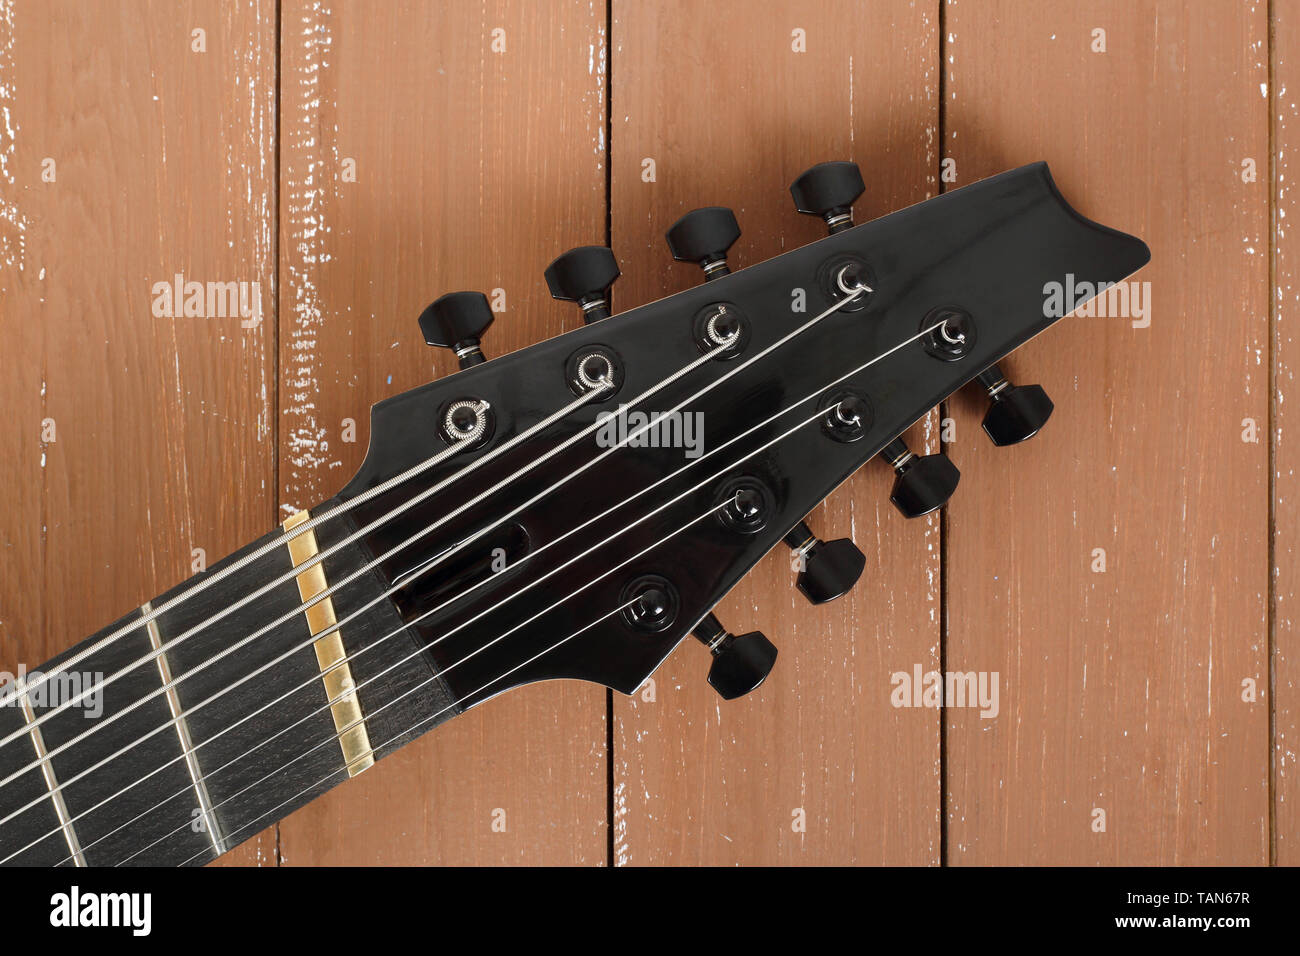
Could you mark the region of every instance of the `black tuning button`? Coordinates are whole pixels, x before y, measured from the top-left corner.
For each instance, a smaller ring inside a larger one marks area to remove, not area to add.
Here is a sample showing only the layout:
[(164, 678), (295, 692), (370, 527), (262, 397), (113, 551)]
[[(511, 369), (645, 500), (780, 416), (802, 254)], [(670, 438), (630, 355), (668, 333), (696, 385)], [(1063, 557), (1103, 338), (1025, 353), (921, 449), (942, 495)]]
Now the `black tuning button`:
[(996, 446), (1006, 446), (1021, 442), (1035, 435), (1048, 420), (1054, 408), (1054, 404), (1040, 385), (1015, 386), (1008, 382), (996, 364), (977, 375), (977, 380), (987, 391), (991, 404), (983, 420), (983, 428)]
[(851, 207), (866, 189), (859, 167), (854, 162), (824, 162), (809, 168), (791, 184), (790, 191), (798, 212), (818, 216), (824, 219), (832, 235), (853, 226)]
[(716, 616), (711, 613), (706, 615), (694, 631), (695, 637), (709, 648), (713, 658), (707, 681), (727, 701), (739, 698), (760, 686), (773, 668), (778, 653), (777, 649), (762, 633), (757, 631), (735, 636), (726, 631)]
[(487, 298), (480, 292), (465, 291), (444, 294), (426, 308), (418, 319), (427, 345), (451, 349), (456, 355), (463, 369), (485, 362), (485, 358), (480, 349), (480, 339), (494, 318)]
[(727, 252), (741, 234), (735, 215), (728, 207), (715, 207), (698, 208), (682, 216), (666, 233), (666, 239), (674, 259), (678, 261), (695, 262), (703, 268), (706, 281), (730, 274), (726, 261)]
[(949, 458), (940, 454), (918, 456), (913, 454), (901, 439), (894, 439), (879, 454), (895, 469), (896, 477), (890, 499), (906, 518), (915, 518), (933, 511), (947, 503), (958, 485), (960, 474)]
[(584, 323), (590, 324), (608, 317), (610, 312), (607, 302), (608, 288), (621, 274), (612, 251), (605, 246), (583, 246), (569, 250), (558, 257), (546, 268), (544, 275), (551, 294), (555, 299), (575, 302), (582, 308)]
[(816, 537), (802, 520), (783, 539), (799, 559), (802, 568), (797, 577), (796, 586), (813, 605), (824, 604), (845, 594), (855, 585), (865, 568), (865, 556), (849, 538), (843, 538), (825, 542)]

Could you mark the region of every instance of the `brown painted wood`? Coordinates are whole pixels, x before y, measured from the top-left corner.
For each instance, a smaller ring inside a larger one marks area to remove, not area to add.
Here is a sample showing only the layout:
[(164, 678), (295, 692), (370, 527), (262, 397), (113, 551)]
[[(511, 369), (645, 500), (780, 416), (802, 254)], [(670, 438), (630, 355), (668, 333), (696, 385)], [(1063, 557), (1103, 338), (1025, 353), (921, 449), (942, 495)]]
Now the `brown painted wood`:
[[(1058, 403), (1044, 433), (1023, 446), (995, 450), (979, 432), (983, 402), (971, 395), (953, 401), (958, 437), (951, 451), (965, 478), (949, 512), (946, 572), (949, 669), (1000, 672), (1000, 714), (988, 721), (969, 708), (947, 710), (948, 852), (952, 863), (1261, 864), (1268, 860), (1267, 460), (1269, 235), (1266, 6), (1225, 3), (948, 4), (945, 21), (945, 155), (955, 159), (958, 185), (1024, 162), (1047, 159), (1064, 194), (1087, 216), (1146, 238), (1154, 259), (1135, 279), (1151, 283), (1151, 327), (1134, 329), (1127, 318), (1072, 318), (1018, 351), (1005, 370), (1018, 380), (1041, 383)], [(1106, 30), (1107, 52), (1090, 52), (1093, 28)], [(1258, 442), (1241, 441), (1246, 417), (1259, 424)], [(1092, 573), (1093, 548), (1106, 549), (1106, 572)], [(1255, 182), (1242, 182), (1243, 159), (1262, 171)], [(1106, 832), (1092, 832), (1094, 808), (1106, 811)], [(1260, 688), (1253, 704), (1241, 699), (1247, 678)]]
[[(226, 857), (226, 863), (604, 863), (612, 824), (616, 863), (936, 863), (941, 857), (939, 715), (890, 706), (891, 673), (939, 666), (943, 617), (948, 669), (998, 671), (1000, 714), (946, 711), (947, 861), (955, 863), (1265, 863), (1271, 816), (1276, 862), (1300, 864), (1295, 533), (1299, 495), (1286, 400), (1297, 360), (1288, 318), (1297, 305), (1289, 176), (1298, 27), (1290, 4), (1273, 4), (1272, 85), (1265, 4), (1076, 4), (882, 4), (615, 3), (611, 50), (603, 3), (363, 4), (263, 3), (97, 4), (0, 0), (0, 100), (13, 111), (12, 130), (0, 128), (0, 486), (0, 668), (36, 664), (190, 573), (192, 547), (214, 559), (338, 490), (365, 453), (370, 403), (455, 368), (421, 344), (414, 317), (436, 294), (456, 288), (505, 289), (506, 308), (485, 343), (492, 356), (578, 325), (577, 311), (546, 296), (540, 270), (564, 247), (605, 240), (607, 146), (612, 151), (610, 227), (625, 277), (613, 289), (619, 311), (693, 284), (698, 274), (668, 259), (661, 232), (688, 207), (731, 204), (745, 229), (732, 260), (741, 267), (820, 236), (819, 223), (794, 215), (785, 186), (811, 162), (856, 158), (869, 180), (859, 221), (935, 194), (941, 155), (956, 160), (956, 186), (1034, 159), (1048, 159), (1066, 197), (1085, 213), (1151, 243), (1152, 327), (1135, 330), (1125, 318), (1070, 318), (1005, 363), (1016, 380), (1041, 382), (1057, 400), (1056, 417), (1033, 443), (998, 451), (982, 438), (975, 395), (950, 402), (963, 482), (945, 521), (904, 522), (887, 502), (888, 470), (869, 465), (808, 519), (824, 537), (852, 534), (869, 557), (865, 579), (847, 599), (813, 610), (793, 589), (785, 550), (770, 555), (718, 610), (733, 630), (763, 629), (782, 649), (773, 679), (748, 700), (724, 704), (705, 683), (708, 655), (690, 641), (656, 675), (654, 698), (615, 699), (613, 820), (607, 820), (605, 695), (596, 688), (554, 683), (513, 693), (450, 723)], [(151, 286), (178, 273), (201, 281), (260, 281), (264, 321), (154, 317)], [(908, 437), (937, 449), (937, 415)], [(612, 142), (606, 144), (606, 60), (612, 64)], [(1270, 187), (1277, 230), (1269, 297)], [(1089, 51), (1096, 27), (1107, 30), (1107, 53)], [(1093, 808), (1107, 810), (1107, 832), (1091, 832)], [(1107, 572), (1090, 571), (1095, 547), (1106, 548)], [(1244, 418), (1256, 420), (1259, 442), (1241, 441)], [(491, 52), (493, 28), (505, 29), (505, 53)], [(643, 158), (656, 160), (656, 182), (642, 182)], [(1242, 701), (1242, 680), (1257, 681), (1257, 701)], [(57, 441), (40, 441), (44, 418), (54, 419)], [(792, 51), (793, 29), (805, 30), (807, 53)]]
[[(735, 633), (760, 628), (781, 648), (776, 669), (762, 689), (737, 702), (723, 702), (705, 682), (709, 655), (692, 640), (680, 647), (655, 677), (653, 699), (616, 697), (614, 751), (615, 863), (622, 864), (830, 863), (933, 863), (939, 859), (938, 714), (890, 707), (890, 672), (937, 664), (939, 613), (939, 519), (905, 522), (887, 501), (891, 471), (873, 463), (809, 517), (815, 531), (828, 538), (852, 534), (869, 558), (863, 581), (850, 596), (815, 610), (793, 589), (788, 550), (777, 549), (721, 604), (718, 614)], [(613, 301), (622, 310), (699, 282), (698, 269), (670, 261), (661, 234), (691, 207), (718, 204), (734, 208), (744, 234), (732, 251), (733, 267), (751, 264), (824, 235), (821, 221), (796, 215), (786, 187), (800, 171), (819, 160), (856, 159), (865, 171), (869, 189), (856, 208), (859, 219), (873, 218), (937, 192), (937, 17), (923, 5), (832, 3), (812, 7), (795, 3), (640, 4), (617, 1), (613, 4), (612, 243), (625, 269)], [(646, 157), (656, 162), (654, 183), (641, 178)], [(805, 31), (807, 53), (794, 52), (795, 30)], [(796, 813), (806, 818), (806, 831), (796, 832)]]
[[(191, 574), (192, 548), (203, 548), (210, 562), (266, 531), (274, 518), (274, 113), (274, 5), (205, 0), (182, 5), (58, 3), (0, 3), (0, 87), (13, 124), (0, 135), (0, 334), (8, 354), (0, 381), (0, 484), (8, 491), (0, 528), (0, 649), (5, 667), (34, 666)], [(263, 321), (246, 330), (238, 318), (156, 317), (152, 286), (179, 273), (192, 280), (260, 283)], [(274, 833), (269, 830), (226, 858), (229, 862), (274, 863)], [(206, 53), (191, 50), (194, 29), (205, 30)], [(42, 443), (42, 420), (53, 420), (56, 440)], [(55, 182), (43, 181), (46, 159), (53, 160)]]
[[(577, 311), (548, 298), (541, 271), (563, 248), (604, 239), (604, 9), (587, 4), (491, 3), (482, 8), (429, 2), (334, 7), (294, 1), (282, 4), (281, 504), (285, 513), (332, 496), (361, 462), (368, 438), (368, 409), (372, 402), (456, 370), (451, 354), (431, 353), (420, 337), (416, 316), (437, 295), (457, 289), (504, 290), (506, 307), (485, 340), (485, 353), (496, 356), (578, 325)], [(604, 863), (607, 858), (605, 692), (592, 686), (550, 684), (517, 690), (453, 721), (282, 823), (282, 853), (288, 863)], [(346, 418), (356, 421), (356, 443), (340, 440)], [(504, 29), (505, 53), (492, 52), (493, 30)], [(346, 160), (355, 160), (356, 182), (344, 181)], [(497, 810), (504, 811), (505, 832), (492, 829)]]
[(1295, 371), (1300, 362), (1300, 341), (1292, 328), (1300, 313), (1300, 251), (1293, 225), (1300, 214), (1300, 195), (1294, 186), (1300, 167), (1290, 161), (1300, 145), (1300, 117), (1295, 92), (1300, 86), (1300, 16), (1292, 4), (1275, 5), (1272, 26), (1270, 100), (1273, 142), (1274, 257), (1272, 358), (1274, 379), (1272, 392), (1273, 504), (1273, 587), (1271, 611), (1273, 645), (1271, 698), (1274, 709), (1273, 764), (1274, 861), (1280, 865), (1300, 866), (1300, 624), (1293, 607), (1300, 598), (1300, 541), (1300, 476), (1296, 475), (1298, 446), (1292, 433), (1296, 416), (1285, 400), (1295, 394)]

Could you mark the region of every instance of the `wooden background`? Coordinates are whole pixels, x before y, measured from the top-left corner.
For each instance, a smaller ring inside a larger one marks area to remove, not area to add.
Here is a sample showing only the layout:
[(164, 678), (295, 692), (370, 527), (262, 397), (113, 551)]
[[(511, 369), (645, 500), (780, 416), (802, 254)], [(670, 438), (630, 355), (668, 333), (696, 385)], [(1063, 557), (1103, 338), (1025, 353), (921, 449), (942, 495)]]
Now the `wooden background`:
[[(1015, 378), (1042, 383), (1058, 404), (1049, 428), (1027, 445), (995, 450), (978, 430), (981, 402), (962, 394), (948, 404), (963, 483), (946, 514), (906, 523), (888, 503), (889, 469), (872, 463), (809, 518), (824, 538), (851, 534), (869, 557), (865, 577), (847, 599), (813, 610), (793, 591), (784, 550), (771, 554), (719, 609), (733, 630), (763, 629), (782, 649), (776, 672), (758, 693), (726, 705), (705, 685), (706, 654), (684, 645), (655, 677), (653, 700), (555, 683), (515, 692), (448, 724), (228, 855), (229, 863), (672, 864), (688, 863), (1300, 864), (1300, 541), (1299, 420), (1286, 402), (1300, 358), (1300, 252), (1287, 225), (1300, 215), (1287, 163), (1300, 144), (1300, 12), (1291, 0), (1172, 2), (685, 2), (104, 2), (0, 0), (0, 666), (34, 665), (188, 575), (195, 547), (214, 559), (340, 488), (366, 449), (369, 404), (454, 369), (422, 344), (414, 317), (442, 291), (503, 289), (507, 305), (486, 344), (497, 355), (576, 326), (577, 310), (546, 295), (541, 270), (570, 245), (610, 241), (624, 269), (613, 300), (619, 311), (695, 283), (696, 271), (669, 261), (661, 233), (683, 210), (710, 203), (733, 206), (745, 232), (733, 255), (741, 267), (820, 236), (819, 222), (794, 215), (785, 186), (814, 161), (854, 158), (867, 176), (859, 222), (1022, 163), (1046, 159), (1067, 198), (1085, 214), (1149, 242), (1150, 327), (1115, 318), (1073, 318), (1040, 337), (1006, 363)], [(1000, 673), (1000, 714), (891, 707), (889, 674), (915, 666)], [(150, 287), (180, 272), (189, 280), (259, 282), (263, 320), (155, 318)], [(938, 451), (940, 412), (908, 437)]]

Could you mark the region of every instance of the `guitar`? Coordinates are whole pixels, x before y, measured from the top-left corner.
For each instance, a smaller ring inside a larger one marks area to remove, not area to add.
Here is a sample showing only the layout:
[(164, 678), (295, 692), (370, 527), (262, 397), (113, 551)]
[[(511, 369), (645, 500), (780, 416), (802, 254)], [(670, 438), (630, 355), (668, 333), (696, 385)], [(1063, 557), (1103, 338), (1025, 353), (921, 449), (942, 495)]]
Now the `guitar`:
[(700, 286), (611, 317), (606, 291), (619, 272), (610, 250), (592, 245), (564, 253), (545, 272), (551, 293), (582, 308), (584, 327), (490, 362), (480, 346), (493, 312), (478, 292), (444, 294), (419, 317), (427, 342), (454, 350), (463, 371), (374, 405), (370, 446), (361, 468), (339, 494), (128, 614), (0, 692), (0, 860), (18, 865), (203, 865), (431, 728), (514, 687), (554, 678), (586, 680), (632, 694), (685, 636), (694, 634), (712, 658), (707, 679), (726, 700), (752, 692), (777, 663), (777, 649), (762, 633), (730, 633), (710, 610), (765, 553), (784, 542), (795, 552), (799, 589), (816, 604), (842, 596), (863, 572), (864, 557), (849, 539), (823, 541), (801, 520), (832, 490), (875, 456), (896, 471), (892, 501), (908, 517), (943, 506), (960, 478), (947, 456), (914, 454), (898, 436), (957, 389), (972, 383), (990, 398), (983, 430), (1000, 446), (1030, 438), (1048, 421), (1053, 405), (1041, 386), (1010, 384), (995, 363), (1082, 302), (1047, 308), (1045, 289), (1073, 274), (1103, 285), (1121, 281), (1150, 260), (1144, 242), (1081, 217), (1061, 197), (1045, 164), (1027, 165), (855, 227), (850, 210), (864, 183), (854, 163), (822, 163), (790, 186), (798, 211), (826, 219), (828, 237), (742, 271), (730, 273), (725, 254), (741, 233), (729, 209), (691, 211), (667, 231), (673, 256), (703, 268)]

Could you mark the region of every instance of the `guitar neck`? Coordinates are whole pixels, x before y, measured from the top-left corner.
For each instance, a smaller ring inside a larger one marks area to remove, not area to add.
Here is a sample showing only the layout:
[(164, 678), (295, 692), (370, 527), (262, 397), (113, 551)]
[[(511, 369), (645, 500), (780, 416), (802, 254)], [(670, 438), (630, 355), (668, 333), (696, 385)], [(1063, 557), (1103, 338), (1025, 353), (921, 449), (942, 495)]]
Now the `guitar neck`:
[[(461, 710), (386, 593), (390, 585), (372, 565), (373, 556), (361, 540), (349, 541), (357, 527), (346, 514), (292, 537), (278, 529), (143, 606), (26, 676), (23, 693), (7, 686), (0, 717), (0, 836), (0, 860), (17, 865), (199, 865), (209, 861)], [(181, 602), (174, 598), (198, 586), (203, 589)]]

